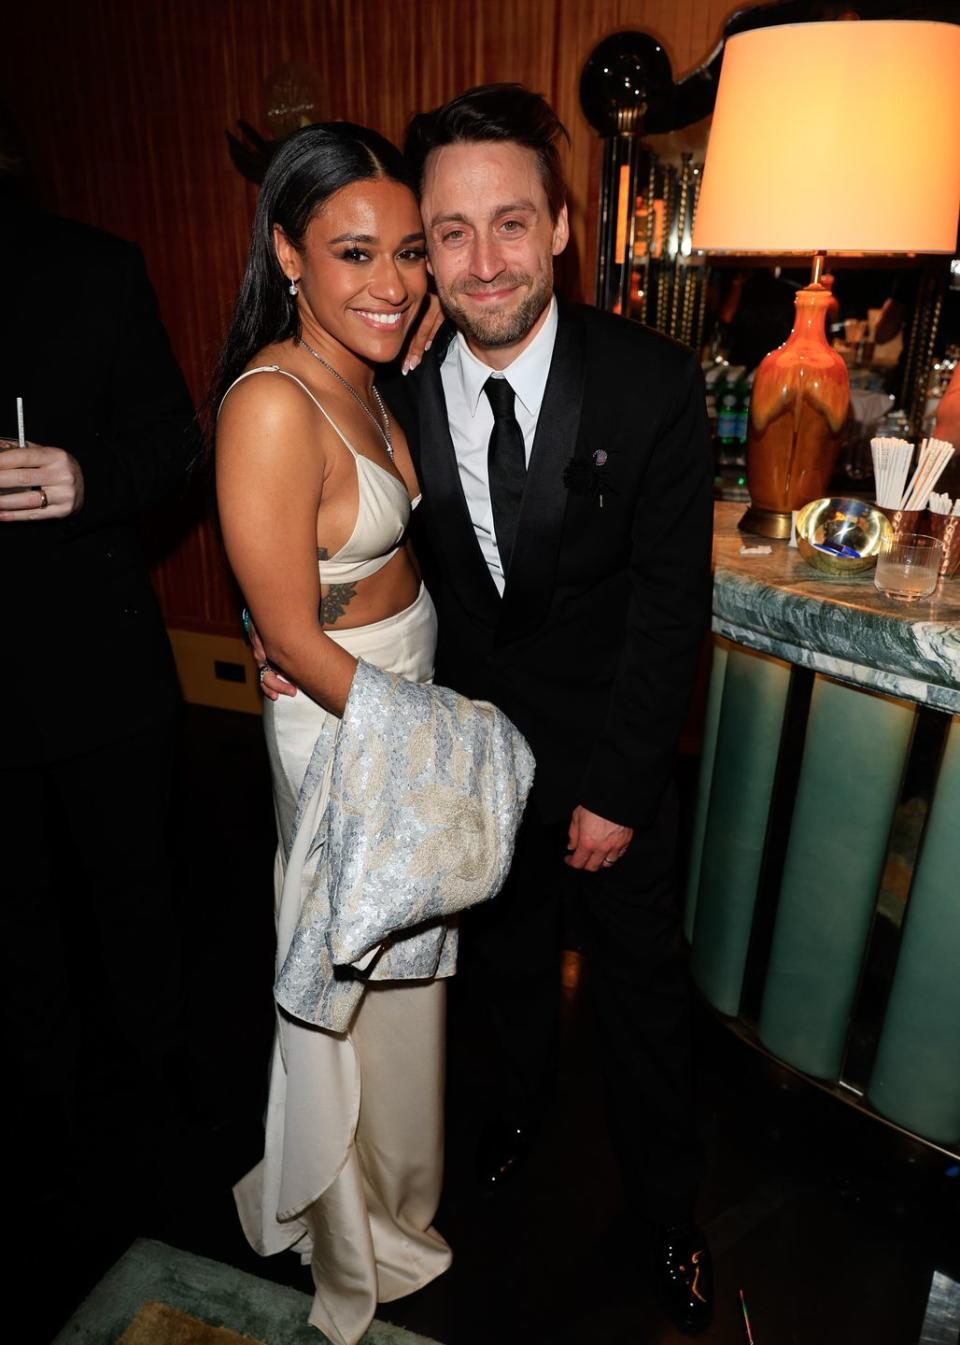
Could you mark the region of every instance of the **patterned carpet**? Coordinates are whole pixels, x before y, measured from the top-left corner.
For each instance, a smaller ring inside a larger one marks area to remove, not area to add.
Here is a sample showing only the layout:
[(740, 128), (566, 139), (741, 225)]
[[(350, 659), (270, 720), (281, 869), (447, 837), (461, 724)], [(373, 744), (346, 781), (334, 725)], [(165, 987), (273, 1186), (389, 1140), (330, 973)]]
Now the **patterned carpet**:
[[(151, 1240), (137, 1240), (84, 1301), (58, 1335), (52, 1345), (180, 1345), (323, 1345), (326, 1337), (306, 1323), (311, 1299), (298, 1291)], [(363, 1345), (438, 1345), (398, 1327), (375, 1321), (363, 1339)]]

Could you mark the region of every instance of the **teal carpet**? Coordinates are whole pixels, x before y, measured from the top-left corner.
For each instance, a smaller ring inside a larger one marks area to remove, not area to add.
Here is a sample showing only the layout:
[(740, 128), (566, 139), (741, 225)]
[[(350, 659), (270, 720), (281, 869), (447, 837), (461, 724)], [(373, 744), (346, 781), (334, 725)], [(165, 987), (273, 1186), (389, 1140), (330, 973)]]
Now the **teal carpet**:
[[(114, 1345), (144, 1303), (154, 1299), (217, 1327), (221, 1326), (252, 1337), (266, 1345), (322, 1345), (327, 1337), (306, 1323), (312, 1299), (301, 1292), (154, 1241), (139, 1239), (131, 1247), (99, 1283), (59, 1333), (52, 1345)], [(375, 1321), (363, 1339), (363, 1345), (437, 1345), (402, 1328)]]

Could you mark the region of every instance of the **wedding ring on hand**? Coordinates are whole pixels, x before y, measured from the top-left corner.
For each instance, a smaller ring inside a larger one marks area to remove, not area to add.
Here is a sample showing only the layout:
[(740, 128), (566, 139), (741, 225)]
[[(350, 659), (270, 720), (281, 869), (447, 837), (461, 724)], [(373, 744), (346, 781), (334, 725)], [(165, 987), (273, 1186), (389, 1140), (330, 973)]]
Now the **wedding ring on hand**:
[(41, 498), (39, 508), (44, 509), (48, 507), (48, 498), (45, 489), (41, 484), (35, 487)]
[(266, 672), (271, 671), (269, 662), (265, 662), (260, 664), (258, 670), (259, 681), (262, 686)]
[(607, 858), (602, 861), (602, 865), (605, 867), (610, 867), (615, 863), (615, 859)]

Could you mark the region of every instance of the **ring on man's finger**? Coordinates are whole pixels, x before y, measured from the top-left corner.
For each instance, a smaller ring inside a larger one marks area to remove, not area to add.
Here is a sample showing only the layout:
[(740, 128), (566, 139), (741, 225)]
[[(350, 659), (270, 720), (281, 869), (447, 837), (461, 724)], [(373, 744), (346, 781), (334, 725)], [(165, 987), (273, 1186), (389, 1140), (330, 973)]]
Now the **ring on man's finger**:
[(35, 487), (41, 498), (39, 508), (44, 509), (48, 507), (48, 498), (45, 489), (41, 484)]
[(271, 670), (269, 662), (260, 663), (258, 670), (259, 681), (262, 684), (266, 673)]
[(615, 863), (615, 859), (607, 858), (602, 861), (602, 865), (605, 867), (610, 867)]

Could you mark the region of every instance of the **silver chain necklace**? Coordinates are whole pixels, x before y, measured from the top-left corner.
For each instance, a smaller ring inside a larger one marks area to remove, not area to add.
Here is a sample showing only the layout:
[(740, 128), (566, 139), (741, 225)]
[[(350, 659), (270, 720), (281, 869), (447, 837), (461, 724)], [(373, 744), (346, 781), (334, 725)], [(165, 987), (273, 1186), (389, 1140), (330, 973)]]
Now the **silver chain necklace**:
[(375, 385), (370, 386), (382, 420), (379, 421), (361, 396), (349, 381), (342, 376), (338, 371), (304, 340), (301, 335), (298, 343), (309, 353), (345, 387), (379, 432), (384, 442), (389, 459), (394, 461), (394, 452), (389, 427), (389, 421), (385, 406)]

